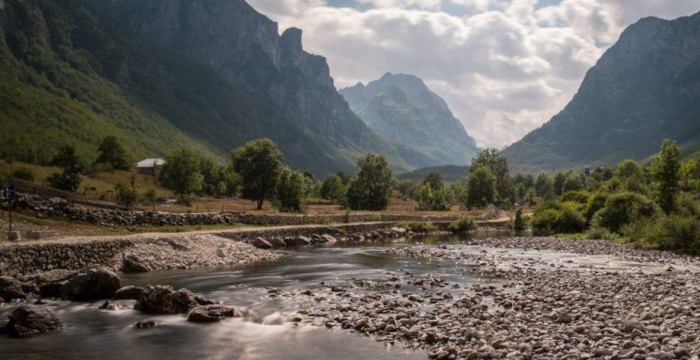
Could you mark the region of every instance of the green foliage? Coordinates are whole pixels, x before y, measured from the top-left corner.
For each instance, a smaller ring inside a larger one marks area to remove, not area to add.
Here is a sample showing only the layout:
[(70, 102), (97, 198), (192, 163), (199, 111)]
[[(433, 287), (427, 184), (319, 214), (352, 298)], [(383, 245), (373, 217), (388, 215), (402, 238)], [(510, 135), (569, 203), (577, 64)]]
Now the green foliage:
[(32, 182), (34, 181), (36, 177), (34, 171), (31, 169), (23, 166), (16, 169), (11, 175), (11, 177), (18, 179), (27, 181)]
[(513, 204), (511, 203), (513, 188), (513, 183), (509, 173), (507, 159), (497, 149), (485, 149), (472, 160), (471, 167), (473, 169), (484, 167), (489, 169), (495, 178), (495, 189), (494, 200), (502, 206), (506, 207)]
[(155, 189), (151, 188), (148, 188), (141, 196), (141, 200), (142, 204), (152, 206), (152, 210), (155, 211), (155, 207), (157, 200), (157, 194)]
[(448, 226), (448, 230), (453, 233), (464, 233), (472, 230), (476, 230), (477, 225), (473, 218), (467, 215), (463, 215), (457, 221), (451, 222)]
[(280, 173), (276, 191), (278, 206), (281, 211), (301, 211), (301, 203), (304, 196), (306, 183), (304, 175), (300, 172), (284, 167)]
[(581, 204), (588, 204), (589, 199), (590, 195), (587, 192), (583, 191), (568, 191), (561, 196), (561, 201), (566, 202), (575, 202)]
[(419, 192), (419, 208), (422, 210), (442, 211), (447, 209), (446, 202), (446, 195), (442, 178), (440, 173), (436, 172), (431, 172), (424, 180)]
[(661, 144), (661, 152), (656, 156), (652, 162), (652, 172), (659, 185), (656, 194), (657, 201), (662, 210), (668, 215), (674, 210), (679, 193), (680, 169), (679, 157), (680, 155), (680, 149), (675, 142), (668, 139), (664, 139)]
[(684, 253), (695, 255), (700, 255), (700, 218), (696, 217), (672, 215), (663, 218), (653, 226), (646, 231), (646, 243), (658, 244), (658, 248), (669, 250), (677, 250)]
[(476, 168), (472, 168), (468, 178), (467, 189), (467, 207), (473, 207), (482, 208), (494, 201), (496, 190), (496, 178), (488, 167), (481, 166)]
[(553, 189), (554, 193), (556, 196), (560, 196), (563, 192), (564, 186), (564, 184), (566, 180), (566, 175), (563, 173), (559, 172), (554, 176), (553, 185)]
[(513, 222), (513, 230), (517, 232), (521, 232), (527, 229), (527, 220), (523, 215), (522, 208), (518, 208), (515, 213), (515, 216)]
[(398, 180), (395, 187), (398, 192), (402, 195), (409, 199), (415, 200), (419, 200), (419, 195), (421, 184), (420, 182), (412, 179), (406, 179), (402, 180)]
[(619, 232), (624, 225), (657, 217), (659, 213), (658, 207), (650, 200), (643, 195), (631, 192), (625, 192), (611, 195), (607, 200), (605, 207), (598, 211), (594, 216), (593, 221), (596, 225), (604, 227), (613, 232)]
[(333, 201), (337, 204), (344, 205), (345, 203), (346, 192), (346, 188), (341, 178), (336, 174), (329, 174), (324, 180), (321, 186), (320, 192), (320, 196), (324, 199)]
[(129, 157), (123, 144), (114, 136), (106, 136), (98, 148), (99, 155), (95, 162), (97, 164), (109, 164), (113, 170), (129, 170), (131, 166)]
[(559, 233), (577, 233), (583, 231), (586, 227), (586, 221), (583, 215), (570, 203), (550, 202), (539, 207), (536, 211), (531, 221), (532, 228), (535, 235), (551, 235)]
[(138, 198), (138, 194), (134, 188), (130, 186), (125, 185), (120, 182), (115, 185), (115, 200), (117, 203), (126, 207), (129, 209), (133, 207), (133, 205), (137, 202)]
[(436, 230), (436, 228), (432, 222), (426, 221), (428, 222), (401, 222), (397, 224), (397, 227), (404, 228), (415, 233), (427, 233), (432, 232)]
[(84, 168), (84, 164), (80, 160), (76, 154), (75, 146), (64, 145), (59, 152), (51, 161), (52, 165), (62, 167), (62, 173), (54, 173), (47, 177), (46, 181), (50, 186), (60, 190), (76, 192), (81, 182), (80, 173)]
[(548, 200), (554, 197), (554, 185), (552, 180), (546, 173), (542, 172), (538, 176), (535, 183), (535, 187), (536, 195), (544, 199)]
[(585, 185), (585, 183), (580, 175), (570, 170), (566, 175), (564, 182), (562, 186), (562, 192), (564, 193), (573, 191), (577, 191), (583, 189)]
[(587, 222), (591, 223), (590, 222), (595, 214), (597, 212), (605, 206), (607, 200), (610, 195), (606, 192), (598, 192), (589, 197), (587, 205), (585, 215)]
[(370, 153), (358, 159), (357, 164), (358, 170), (358, 174), (351, 182), (347, 194), (347, 198), (348, 206), (353, 210), (383, 210), (387, 208), (389, 203), (389, 199), (391, 194), (392, 174), (387, 161), (383, 156)]
[(468, 191), (466, 185), (460, 181), (456, 181), (449, 184), (446, 190), (447, 203), (452, 204), (467, 204), (467, 199)]
[(232, 156), (234, 169), (240, 175), (242, 183), (242, 196), (247, 199), (257, 201), (257, 208), (261, 210), (265, 198), (273, 195), (283, 166), (283, 155), (274, 142), (267, 138), (253, 140), (248, 142), (234, 151)]
[(180, 149), (172, 153), (166, 157), (166, 162), (161, 171), (159, 177), (160, 183), (165, 187), (171, 190), (179, 197), (180, 201), (188, 203), (188, 196), (201, 190), (203, 182), (203, 177), (200, 172), (200, 160), (196, 154), (191, 150), (187, 149)]

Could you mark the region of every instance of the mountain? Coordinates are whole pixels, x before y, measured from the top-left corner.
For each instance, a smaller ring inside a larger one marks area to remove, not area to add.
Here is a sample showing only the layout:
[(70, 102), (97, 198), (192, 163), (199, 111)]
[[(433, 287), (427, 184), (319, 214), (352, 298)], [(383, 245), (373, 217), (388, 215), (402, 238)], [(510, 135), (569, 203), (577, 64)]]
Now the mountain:
[(304, 52), (301, 41), (301, 30), (292, 28), (279, 35), (277, 24), (255, 10), (242, 0), (0, 0), (0, 125), (3, 129), (0, 139), (0, 152), (22, 160), (45, 162), (62, 142), (75, 143), (83, 153), (91, 154), (104, 134), (116, 135), (125, 141), (136, 157), (162, 155), (175, 148), (188, 146), (225, 161), (232, 149), (248, 140), (268, 136), (278, 143), (292, 167), (311, 170), (320, 175), (337, 170), (353, 171), (356, 157), (370, 151), (386, 155), (397, 170), (405, 170), (428, 164), (430, 160), (417, 151), (387, 141), (366, 126), (349, 108), (335, 88), (325, 58)]
[(360, 83), (355, 86), (339, 90), (353, 110), (371, 128), (394, 143), (405, 145), (422, 153), (430, 158), (431, 165), (467, 165), (479, 151), (474, 139), (469, 136), (460, 122), (456, 119), (443, 99), (429, 89), (420, 78), (411, 75), (387, 73), (379, 79), (365, 85)]
[(674, 139), (684, 148), (700, 145), (700, 13), (670, 21), (651, 17), (642, 19), (625, 30), (617, 41), (587, 73), (577, 93), (566, 107), (548, 122), (503, 151), (513, 171), (528, 172), (614, 164), (626, 158), (643, 159), (658, 151), (660, 141), (664, 138)]

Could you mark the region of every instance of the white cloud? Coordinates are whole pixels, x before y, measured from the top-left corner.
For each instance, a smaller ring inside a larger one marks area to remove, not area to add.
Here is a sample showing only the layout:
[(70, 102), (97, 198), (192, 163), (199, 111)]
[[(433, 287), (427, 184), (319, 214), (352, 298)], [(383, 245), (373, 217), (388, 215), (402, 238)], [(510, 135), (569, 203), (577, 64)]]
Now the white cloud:
[[(676, 0), (672, 2), (652, 0), (580, 0), (546, 1), (547, 5), (538, 4), (538, 0), (249, 0), (252, 6), (280, 23), (281, 28), (295, 26), (304, 30), (304, 43), (307, 50), (327, 57), (337, 86), (342, 87), (375, 79), (387, 71), (409, 73), (423, 78), (430, 87), (445, 99), (466, 128), (482, 146), (502, 147), (514, 141), (548, 120), (566, 104), (576, 91), (586, 71), (617, 38), (623, 29), (641, 17), (653, 15), (669, 18), (692, 14), (700, 9), (697, 0)], [(454, 11), (455, 7), (465, 11)]]

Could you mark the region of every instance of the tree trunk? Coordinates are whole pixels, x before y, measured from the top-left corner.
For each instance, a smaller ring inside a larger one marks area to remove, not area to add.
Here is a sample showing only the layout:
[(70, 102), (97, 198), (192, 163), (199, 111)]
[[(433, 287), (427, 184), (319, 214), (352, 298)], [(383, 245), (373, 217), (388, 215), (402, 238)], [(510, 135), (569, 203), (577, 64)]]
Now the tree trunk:
[(260, 199), (258, 200), (257, 201), (257, 210), (262, 210), (264, 199)]

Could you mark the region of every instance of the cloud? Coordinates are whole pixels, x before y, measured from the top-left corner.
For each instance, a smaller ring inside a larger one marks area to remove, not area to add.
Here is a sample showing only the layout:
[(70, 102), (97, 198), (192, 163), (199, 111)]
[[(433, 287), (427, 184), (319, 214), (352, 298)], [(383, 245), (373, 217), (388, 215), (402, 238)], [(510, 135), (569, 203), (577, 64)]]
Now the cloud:
[(328, 59), (337, 87), (343, 87), (376, 79), (387, 71), (413, 74), (423, 78), (432, 89), (446, 99), (455, 114), (482, 146), (502, 147), (517, 140), (531, 130), (547, 121), (567, 103), (575, 93), (585, 73), (617, 38), (624, 28), (641, 17), (653, 15), (669, 18), (692, 14), (700, 9), (696, 0), (675, 0), (671, 3), (651, 0), (334, 0), (249, 0), (252, 6), (280, 23), (282, 29), (293, 26), (303, 29), (305, 48)]

